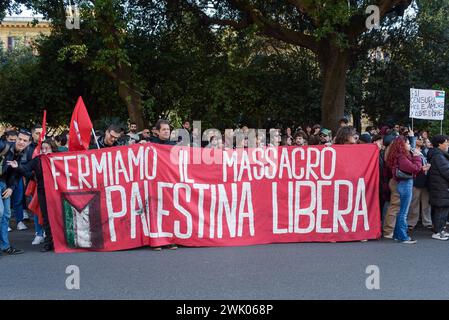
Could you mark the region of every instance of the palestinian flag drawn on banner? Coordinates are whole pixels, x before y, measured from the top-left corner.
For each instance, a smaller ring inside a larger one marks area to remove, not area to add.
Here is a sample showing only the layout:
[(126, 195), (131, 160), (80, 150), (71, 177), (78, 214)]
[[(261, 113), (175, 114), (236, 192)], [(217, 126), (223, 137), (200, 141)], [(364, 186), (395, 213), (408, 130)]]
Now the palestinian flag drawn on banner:
[(444, 101), (445, 97), (445, 91), (436, 91), (435, 94), (436, 99), (443, 99)]
[(72, 193), (62, 193), (61, 195), (65, 237), (68, 247), (73, 248), (95, 249), (99, 249), (103, 248), (103, 236), (100, 212), (100, 192), (76, 192)]

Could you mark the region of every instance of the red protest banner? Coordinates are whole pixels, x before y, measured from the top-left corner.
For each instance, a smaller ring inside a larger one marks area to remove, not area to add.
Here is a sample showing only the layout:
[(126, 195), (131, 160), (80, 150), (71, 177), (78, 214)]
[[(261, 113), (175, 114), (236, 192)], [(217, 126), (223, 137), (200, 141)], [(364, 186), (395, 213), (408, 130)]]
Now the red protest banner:
[(232, 246), (290, 242), (320, 242), (351, 241), (380, 238), (380, 228), (378, 150), (375, 145), (337, 145), (330, 147), (274, 147), (253, 149), (219, 150), (148, 144), (49, 155), (42, 159), (50, 221), (57, 253), (85, 250), (112, 251), (147, 246), (160, 246), (174, 243), (186, 246)]

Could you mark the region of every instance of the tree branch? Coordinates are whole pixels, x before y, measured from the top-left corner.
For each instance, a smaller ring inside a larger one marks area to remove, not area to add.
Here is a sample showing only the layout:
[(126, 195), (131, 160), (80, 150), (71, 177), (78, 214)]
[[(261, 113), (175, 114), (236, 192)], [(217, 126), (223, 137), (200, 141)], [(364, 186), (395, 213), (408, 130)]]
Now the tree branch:
[[(242, 17), (239, 21), (228, 19), (219, 19), (208, 16), (207, 14), (198, 7), (189, 3), (185, 0), (165, 0), (169, 3), (174, 4), (181, 1), (187, 10), (195, 14), (199, 18), (202, 23), (209, 25), (214, 25), (229, 26), (237, 30), (241, 30), (253, 25), (257, 25), (262, 33), (266, 35), (290, 44), (301, 46), (309, 49), (314, 52), (318, 52), (318, 44), (314, 37), (283, 26), (267, 18), (257, 9), (244, 0), (227, 0), (230, 6), (241, 13)], [(301, 2), (301, 0), (297, 0), (296, 2)]]
[[(350, 24), (347, 30), (348, 35), (351, 40), (354, 40), (364, 32), (366, 31), (366, 21), (367, 17), (364, 12), (362, 14), (352, 17)], [(375, 5), (379, 7), (380, 13), (380, 19), (381, 19), (394, 8), (401, 3), (407, 6), (409, 5), (409, 0), (377, 0)]]
[(288, 0), (289, 3), (297, 8), (301, 13), (305, 13), (306, 11), (305, 5), (303, 0)]
[(241, 30), (246, 28), (250, 26), (250, 23), (245, 19), (238, 21), (230, 19), (219, 19), (212, 17), (208, 16), (205, 12), (198, 7), (184, 0), (165, 0), (168, 4), (176, 6), (176, 5), (181, 4), (187, 11), (192, 13), (199, 19), (202, 24), (207, 25), (212, 25), (229, 26), (237, 30)]
[(287, 28), (264, 17), (260, 11), (256, 9), (252, 9), (251, 16), (255, 24), (257, 24), (261, 30), (264, 34), (285, 42), (291, 44), (301, 46), (307, 48), (316, 53), (318, 50), (318, 43), (313, 36), (304, 34), (304, 33), (295, 31), (291, 29)]

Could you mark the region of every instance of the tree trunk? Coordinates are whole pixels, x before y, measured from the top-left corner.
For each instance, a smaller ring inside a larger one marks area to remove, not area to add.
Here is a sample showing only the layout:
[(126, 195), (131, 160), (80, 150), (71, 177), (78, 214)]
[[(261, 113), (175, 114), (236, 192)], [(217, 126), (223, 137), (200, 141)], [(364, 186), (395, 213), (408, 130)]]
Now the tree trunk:
[(343, 51), (335, 47), (326, 46), (326, 47), (320, 50), (319, 56), (323, 78), (323, 91), (321, 103), (321, 124), (324, 128), (331, 129), (335, 135), (338, 128), (338, 121), (344, 116), (346, 85), (346, 77), (348, 66), (349, 55), (348, 51)]
[(131, 122), (137, 123), (138, 130), (143, 130), (146, 125), (143, 115), (142, 102), (141, 95), (135, 86), (131, 78), (131, 71), (128, 66), (119, 68), (117, 73), (118, 91), (120, 97), (123, 101), (127, 107), (129, 117)]
[(357, 132), (362, 133), (362, 128), (361, 119), (362, 119), (361, 115), (361, 111), (354, 111), (353, 113), (352, 111), (353, 121), (353, 125)]

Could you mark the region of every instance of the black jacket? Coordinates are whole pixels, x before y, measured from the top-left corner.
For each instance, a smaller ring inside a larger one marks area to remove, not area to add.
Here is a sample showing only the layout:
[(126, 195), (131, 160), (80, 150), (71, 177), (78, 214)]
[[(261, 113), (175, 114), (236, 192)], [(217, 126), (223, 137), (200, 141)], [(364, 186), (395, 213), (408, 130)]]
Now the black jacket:
[(120, 146), (119, 145), (119, 144), (116, 140), (112, 146), (106, 145), (104, 139), (105, 139), (105, 135), (103, 135), (99, 137), (97, 141), (98, 141), (98, 145), (96, 144), (95, 140), (91, 141), (91, 143), (89, 147), (89, 149), (98, 149), (98, 147), (101, 149), (112, 147)]
[(150, 140), (151, 143), (159, 144), (172, 145), (176, 145), (177, 143), (176, 141), (166, 140), (162, 140), (158, 137), (152, 137)]
[[(426, 172), (420, 171), (422, 172), (418, 173), (414, 179), (414, 180), (413, 184), (415, 188), (420, 188), (422, 189), (427, 188), (428, 178), (428, 174), (424, 173)], [(428, 164), (427, 163), (428, 161), (426, 156), (422, 155), (421, 157), (422, 161), (422, 165)]]
[(25, 164), (30, 161), (32, 157), (32, 153), (30, 153), (30, 149), (26, 149), (21, 152), (17, 152), (15, 148), (15, 143), (9, 143), (4, 141), (0, 141), (0, 154), (5, 148), (9, 148), (7, 152), (2, 158), (2, 162), (0, 176), (0, 180), (3, 180), (6, 184), (8, 188), (14, 190), (18, 183), (20, 178), (21, 178), (18, 170), (11, 167), (7, 165), (7, 161), (17, 161), (19, 165)]
[(430, 200), (430, 204), (433, 206), (442, 207), (449, 207), (449, 153), (444, 152), (437, 148), (432, 148), (431, 152), (428, 153), (428, 159), (431, 165), (428, 175), (428, 184)]
[(37, 185), (38, 189), (45, 190), (45, 186), (44, 182), (42, 166), (41, 160), (41, 156), (38, 156), (33, 159), (27, 163), (19, 166), (17, 170), (22, 175), (28, 179), (33, 178), (33, 173), (34, 173), (37, 183)]

